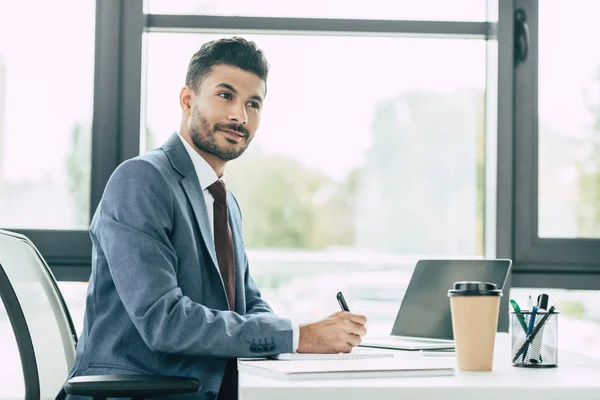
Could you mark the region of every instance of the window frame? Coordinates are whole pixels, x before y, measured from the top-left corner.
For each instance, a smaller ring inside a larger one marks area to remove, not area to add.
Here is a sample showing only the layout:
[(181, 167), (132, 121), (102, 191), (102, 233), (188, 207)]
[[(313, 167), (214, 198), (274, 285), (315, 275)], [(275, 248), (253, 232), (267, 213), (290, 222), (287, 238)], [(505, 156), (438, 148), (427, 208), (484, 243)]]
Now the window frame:
[[(446, 21), (417, 21), (213, 16), (144, 14), (144, 0), (124, 0), (106, 1), (96, 0), (96, 17), (94, 95), (90, 208), (90, 221), (98, 205), (109, 177), (120, 163), (139, 154), (141, 135), (144, 34), (150, 32), (197, 32), (356, 35), (370, 35), (480, 39), (497, 41), (497, 93), (487, 93), (488, 107), (495, 107), (497, 126), (493, 126), (486, 120), (486, 154), (492, 156), (485, 176), (496, 175), (496, 186), (486, 196), (485, 223), (485, 257), (511, 258), (513, 262), (511, 278), (506, 284), (505, 295), (513, 287), (536, 287), (597, 290), (600, 285), (600, 239), (562, 239), (542, 238), (538, 237), (537, 102), (538, 55), (537, 43), (538, 0), (487, 0), (488, 10), (498, 10), (498, 22)], [(57, 279), (65, 281), (88, 281), (91, 270), (91, 241), (87, 230), (56, 230), (14, 229), (32, 240), (46, 259)], [(525, 62), (514, 67), (514, 13), (517, 8), (523, 8), (527, 13), (531, 39), (529, 56)]]
[(529, 52), (526, 60), (514, 68), (514, 195), (514, 225), (513, 258), (515, 262), (513, 281), (515, 286), (536, 287), (551, 287), (571, 289), (598, 289), (600, 285), (600, 239), (576, 238), (543, 238), (538, 235), (538, 179), (539, 175), (538, 166), (539, 146), (538, 127), (538, 91), (539, 53), (538, 42), (539, 0), (514, 0), (514, 9), (523, 9), (526, 13), (530, 36)]
[[(141, 61), (141, 49), (143, 26), (143, 0), (119, 1), (104, 1), (96, 0), (96, 7), (94, 87), (92, 133), (91, 168), (90, 220), (98, 204), (110, 175), (120, 163), (129, 158), (137, 156), (139, 152), (139, 142), (141, 77), (138, 71)], [(30, 238), (36, 245), (48, 263), (57, 279), (71, 281), (88, 281), (91, 270), (91, 258), (92, 244), (87, 230), (60, 230), (10, 229)]]
[[(526, 0), (488, 1), (488, 7), (498, 7), (498, 22), (365, 20), (308, 18), (240, 17), (193, 15), (166, 15), (144, 14), (144, 0), (120, 0), (111, 2), (96, 1), (96, 22), (91, 191), (90, 196), (90, 220), (98, 204), (110, 175), (121, 162), (139, 154), (140, 138), (143, 67), (143, 35), (148, 32), (246, 32), (306, 34), (389, 35), (425, 37), (498, 39), (498, 69), (496, 159), (497, 180), (494, 210), (486, 210), (486, 225), (495, 225), (495, 237), (490, 245), (490, 234), (486, 239), (486, 257), (511, 257), (514, 262), (512, 285), (579, 288), (597, 288), (600, 281), (600, 252), (599, 240), (590, 239), (550, 239), (537, 237), (537, 82), (537, 1)], [(91, 243), (88, 231), (17, 229), (35, 242), (59, 280), (85, 281), (89, 278), (91, 262)], [(514, 39), (514, 12), (516, 8), (526, 8), (531, 34), (531, 48), (528, 60), (516, 68), (513, 63)], [(487, 220), (495, 211), (495, 221)]]

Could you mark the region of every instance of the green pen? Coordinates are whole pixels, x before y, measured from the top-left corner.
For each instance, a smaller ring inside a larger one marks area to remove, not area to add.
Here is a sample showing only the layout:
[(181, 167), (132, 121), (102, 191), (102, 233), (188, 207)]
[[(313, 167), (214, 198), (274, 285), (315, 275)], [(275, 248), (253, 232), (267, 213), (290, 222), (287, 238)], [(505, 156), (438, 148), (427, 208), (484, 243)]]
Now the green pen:
[[(509, 301), (514, 310), (519, 321), (526, 335), (527, 335), (528, 328), (520, 308), (518, 304), (515, 300), (511, 299)], [(544, 362), (543, 361), (541, 354), (540, 355), (540, 362)]]
[(521, 310), (519, 306), (515, 300), (511, 299), (509, 301), (514, 310), (519, 321), (525, 333), (527, 333), (528, 328), (524, 318), (522, 314), (521, 315)]

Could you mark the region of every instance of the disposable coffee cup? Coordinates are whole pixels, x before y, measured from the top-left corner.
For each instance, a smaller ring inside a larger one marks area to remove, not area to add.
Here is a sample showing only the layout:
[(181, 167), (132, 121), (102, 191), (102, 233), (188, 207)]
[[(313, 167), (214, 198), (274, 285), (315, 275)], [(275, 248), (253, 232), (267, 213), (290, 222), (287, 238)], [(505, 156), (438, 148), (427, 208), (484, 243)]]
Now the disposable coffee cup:
[(503, 291), (496, 289), (496, 284), (484, 282), (456, 282), (453, 289), (448, 291), (451, 309), (453, 333), (459, 370), (464, 371), (492, 371), (494, 347), (498, 321), (500, 299)]

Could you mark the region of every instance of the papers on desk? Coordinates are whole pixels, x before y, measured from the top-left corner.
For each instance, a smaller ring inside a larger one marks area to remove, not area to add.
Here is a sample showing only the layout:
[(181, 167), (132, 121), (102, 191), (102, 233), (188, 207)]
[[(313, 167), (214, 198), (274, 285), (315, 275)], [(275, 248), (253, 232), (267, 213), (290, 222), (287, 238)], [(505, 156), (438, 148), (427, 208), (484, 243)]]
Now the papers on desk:
[(272, 357), (274, 360), (287, 361), (297, 361), (320, 360), (353, 360), (358, 359), (381, 358), (392, 358), (394, 355), (390, 352), (361, 351), (360, 349), (356, 349), (349, 353), (327, 354), (303, 353), (284, 353), (276, 355)]
[(281, 362), (276, 360), (238, 361), (238, 368), (240, 372), (260, 375), (271, 378), (290, 380), (319, 379), (344, 379), (430, 376), (454, 375), (455, 370), (452, 364), (429, 358), (419, 357), (401, 358), (393, 357), (392, 358), (337, 360), (322, 360)]

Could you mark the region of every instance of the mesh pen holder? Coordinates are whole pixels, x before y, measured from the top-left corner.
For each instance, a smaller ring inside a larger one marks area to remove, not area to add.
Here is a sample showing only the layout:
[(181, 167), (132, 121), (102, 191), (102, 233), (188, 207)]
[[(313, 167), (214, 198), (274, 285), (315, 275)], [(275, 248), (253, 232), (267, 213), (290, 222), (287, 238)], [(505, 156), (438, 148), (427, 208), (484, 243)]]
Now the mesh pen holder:
[[(512, 365), (518, 367), (543, 368), (556, 367), (558, 363), (558, 312), (554, 311), (551, 313), (544, 311), (534, 313), (527, 311), (511, 312), (511, 357)], [(531, 318), (534, 318), (532, 333), (527, 335), (530, 325)], [(543, 324), (537, 329), (538, 325)]]

